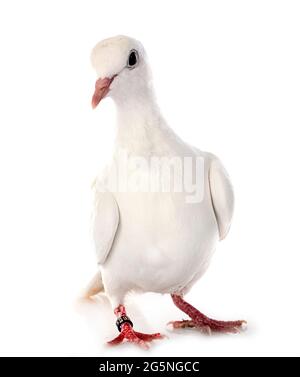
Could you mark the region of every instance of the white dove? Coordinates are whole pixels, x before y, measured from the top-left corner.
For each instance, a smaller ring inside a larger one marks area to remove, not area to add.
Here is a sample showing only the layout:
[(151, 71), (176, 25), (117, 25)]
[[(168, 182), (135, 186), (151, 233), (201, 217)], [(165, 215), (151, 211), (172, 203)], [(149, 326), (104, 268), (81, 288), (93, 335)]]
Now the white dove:
[(134, 330), (132, 322), (127, 315), (124, 302), (127, 293), (131, 291), (165, 293), (170, 294), (175, 305), (189, 316), (189, 320), (169, 322), (175, 328), (195, 327), (210, 332), (236, 332), (246, 321), (221, 321), (210, 319), (184, 300), (183, 296), (206, 271), (218, 241), (226, 236), (232, 219), (234, 199), (232, 187), (228, 176), (219, 159), (210, 153), (200, 151), (184, 142), (169, 128), (160, 111), (155, 99), (150, 70), (144, 48), (138, 40), (124, 36), (117, 36), (99, 42), (92, 51), (91, 62), (98, 76), (92, 101), (94, 109), (105, 96), (114, 99), (117, 111), (117, 133), (112, 161), (101, 178), (97, 178), (95, 185), (95, 201), (93, 229), (97, 258), (100, 269), (86, 290), (86, 296), (91, 296), (101, 291), (107, 294), (117, 319), (116, 324), (120, 334), (108, 344), (118, 344), (126, 340), (147, 348), (149, 341), (162, 337), (161, 333), (145, 334)]

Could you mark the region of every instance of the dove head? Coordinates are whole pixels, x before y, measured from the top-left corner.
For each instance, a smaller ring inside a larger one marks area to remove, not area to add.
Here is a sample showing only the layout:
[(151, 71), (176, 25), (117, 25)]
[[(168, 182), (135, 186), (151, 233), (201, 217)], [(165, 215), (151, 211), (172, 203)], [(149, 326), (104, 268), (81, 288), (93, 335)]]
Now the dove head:
[(92, 107), (95, 108), (103, 98), (110, 97), (118, 104), (130, 103), (132, 105), (141, 100), (141, 98), (151, 95), (151, 75), (149, 70), (145, 51), (141, 43), (135, 39), (124, 36), (116, 36), (102, 41), (97, 44), (92, 51), (91, 58), (92, 65), (95, 70), (98, 77), (95, 86), (95, 91), (92, 100)]

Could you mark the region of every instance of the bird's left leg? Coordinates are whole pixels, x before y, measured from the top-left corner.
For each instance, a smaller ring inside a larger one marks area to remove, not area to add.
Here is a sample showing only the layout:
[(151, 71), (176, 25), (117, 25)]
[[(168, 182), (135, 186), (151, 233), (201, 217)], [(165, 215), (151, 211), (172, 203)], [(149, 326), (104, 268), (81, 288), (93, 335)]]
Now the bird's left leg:
[(117, 320), (116, 324), (120, 333), (116, 338), (107, 343), (111, 345), (116, 345), (121, 343), (125, 340), (135, 343), (140, 346), (147, 349), (149, 347), (147, 342), (157, 339), (164, 338), (160, 333), (148, 334), (141, 333), (133, 330), (133, 325), (126, 313), (125, 305), (119, 305), (114, 311), (115, 315), (117, 316)]
[(209, 318), (203, 314), (198, 310), (183, 299), (181, 295), (172, 294), (171, 296), (174, 303), (177, 307), (189, 316), (192, 320), (173, 321), (168, 323), (175, 328), (185, 328), (190, 327), (199, 329), (209, 333), (212, 332), (228, 332), (235, 333), (239, 331), (245, 323), (247, 322), (243, 320), (231, 321), (221, 321)]

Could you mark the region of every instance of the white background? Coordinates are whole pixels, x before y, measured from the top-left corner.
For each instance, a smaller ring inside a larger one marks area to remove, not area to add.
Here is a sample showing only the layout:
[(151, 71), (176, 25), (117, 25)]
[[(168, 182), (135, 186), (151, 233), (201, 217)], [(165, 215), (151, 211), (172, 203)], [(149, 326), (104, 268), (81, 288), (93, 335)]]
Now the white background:
[[(11, 1), (0, 4), (0, 159), (1, 163), (0, 230), (0, 290), (0, 355), (171, 355), (175, 356), (230, 355), (299, 355), (299, 319), (300, 315), (299, 294), (299, 210), (300, 48), (300, 6), (298, 1), (113, 1)], [(209, 270), (186, 298), (208, 315), (223, 319), (248, 319), (248, 331), (239, 335), (205, 336), (191, 330), (174, 333), (166, 331), (165, 324), (170, 320), (181, 319), (183, 315), (173, 306), (170, 297), (150, 294), (129, 298), (128, 312), (140, 331), (163, 331), (170, 339), (156, 342), (147, 354), (129, 343), (113, 349), (104, 346), (105, 341), (116, 335), (115, 319), (105, 298), (93, 303), (80, 304), (75, 300), (97, 268), (89, 230), (91, 202), (90, 183), (110, 154), (114, 132), (114, 105), (107, 99), (94, 111), (89, 107), (96, 77), (89, 63), (90, 50), (98, 40), (117, 34), (130, 35), (142, 41), (147, 50), (153, 70), (159, 102), (169, 123), (182, 138), (200, 148), (218, 154), (230, 173), (236, 191), (236, 209), (232, 228), (226, 240), (220, 243)]]

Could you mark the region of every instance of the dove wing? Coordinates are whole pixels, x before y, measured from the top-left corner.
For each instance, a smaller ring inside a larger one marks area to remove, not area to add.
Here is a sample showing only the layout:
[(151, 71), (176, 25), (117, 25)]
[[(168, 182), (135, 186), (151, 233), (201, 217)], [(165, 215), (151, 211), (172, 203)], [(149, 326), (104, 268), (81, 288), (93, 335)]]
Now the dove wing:
[(218, 158), (214, 158), (211, 162), (209, 173), (209, 178), (210, 190), (213, 207), (217, 221), (219, 230), (220, 240), (224, 239), (228, 232), (230, 227), (233, 214), (234, 204), (234, 194), (232, 185), (229, 178), (228, 174)]
[(105, 261), (110, 251), (118, 228), (119, 222), (119, 210), (118, 205), (112, 193), (108, 191), (102, 192), (97, 191), (95, 194), (94, 217), (93, 220), (93, 234), (98, 264), (103, 264)]

